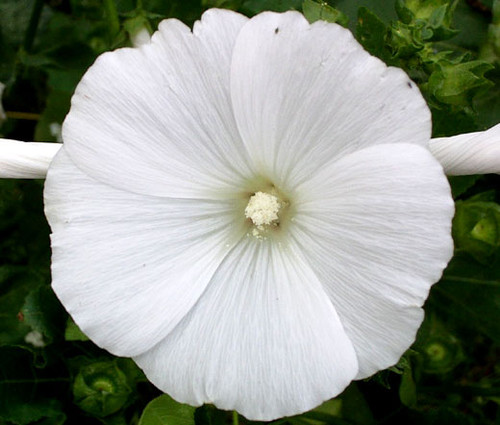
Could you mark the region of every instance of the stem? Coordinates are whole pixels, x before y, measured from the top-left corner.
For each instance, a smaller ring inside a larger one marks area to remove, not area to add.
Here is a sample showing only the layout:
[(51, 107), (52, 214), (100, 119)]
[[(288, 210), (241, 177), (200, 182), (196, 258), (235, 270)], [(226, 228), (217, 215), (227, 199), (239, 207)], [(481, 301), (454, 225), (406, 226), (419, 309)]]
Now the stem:
[(5, 114), (7, 118), (16, 119), (31, 120), (35, 120), (35, 121), (39, 120), (41, 115), (37, 113), (22, 112), (14, 111), (6, 111)]
[(239, 417), (237, 412), (233, 410), (232, 415), (232, 425), (239, 425)]
[(104, 5), (108, 22), (109, 28), (109, 32), (112, 39), (120, 30), (120, 25), (117, 11), (116, 6), (114, 0), (104, 0)]
[(29, 52), (32, 48), (35, 37), (41, 14), (44, 4), (43, 0), (35, 0), (32, 11), (29, 23), (25, 34), (23, 46), (25, 51)]

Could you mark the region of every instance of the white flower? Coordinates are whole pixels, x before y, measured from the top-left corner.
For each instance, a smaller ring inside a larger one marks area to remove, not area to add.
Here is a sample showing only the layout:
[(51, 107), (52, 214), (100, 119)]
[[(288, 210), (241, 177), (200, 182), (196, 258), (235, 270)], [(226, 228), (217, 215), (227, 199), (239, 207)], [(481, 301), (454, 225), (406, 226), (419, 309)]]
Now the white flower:
[(153, 383), (179, 401), (195, 405), (210, 402), (223, 409), (235, 409), (250, 419), (268, 420), (305, 411), (340, 393), (354, 379), (361, 379), (396, 363), (413, 341), (423, 317), (422, 304), (452, 255), (451, 224), (453, 204), (442, 168), (426, 148), (431, 132), (430, 112), (417, 88), (402, 70), (388, 67), (364, 51), (347, 30), (324, 21), (309, 25), (300, 13), (263, 13), (250, 20), (231, 11), (209, 10), (192, 31), (178, 20), (164, 20), (151, 42), (137, 49), (122, 49), (102, 55), (82, 78), (63, 126), (64, 145), (50, 166), (45, 189), (46, 213), (52, 229), (53, 288), (82, 331), (99, 345), (117, 355), (133, 357)]
[[(318, 21), (310, 26), (299, 13), (263, 13), (250, 20), (231, 11), (209, 10), (191, 31), (177, 20), (165, 20), (150, 42), (137, 49), (121, 49), (101, 56), (83, 78), (72, 101), (72, 108), (62, 128), (65, 144), (50, 166), (45, 191), (46, 213), (52, 228), (53, 288), (78, 325), (97, 344), (115, 354), (133, 357), (152, 382), (178, 400), (195, 405), (210, 402), (223, 409), (235, 409), (250, 419), (268, 420), (305, 411), (340, 393), (354, 379), (361, 379), (394, 364), (411, 344), (423, 317), (422, 304), (452, 255), (451, 224), (453, 204), (442, 167), (429, 152), (428, 147), (450, 174), (500, 172), (499, 125), (485, 132), (430, 140), (431, 115), (417, 88), (400, 69), (389, 68), (363, 50), (348, 31), (336, 25)], [(28, 175), (34, 165), (23, 159)], [(17, 159), (6, 158), (7, 167)]]

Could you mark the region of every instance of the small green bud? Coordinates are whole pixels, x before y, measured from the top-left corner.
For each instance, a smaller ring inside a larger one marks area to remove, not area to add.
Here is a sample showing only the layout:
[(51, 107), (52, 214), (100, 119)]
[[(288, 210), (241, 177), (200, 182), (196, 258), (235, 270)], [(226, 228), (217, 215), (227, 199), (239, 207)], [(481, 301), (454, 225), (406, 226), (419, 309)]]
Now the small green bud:
[(75, 379), (73, 386), (73, 392), (75, 403), (83, 410), (97, 417), (104, 417), (116, 412), (125, 406), (132, 391), (128, 384), (126, 375), (120, 370), (115, 361), (108, 361), (89, 364), (81, 367)]
[(423, 355), (424, 360), (423, 365), (423, 370), (428, 373), (437, 374), (441, 374), (446, 373), (454, 369), (463, 359), (463, 355), (459, 341), (454, 336), (443, 333), (432, 337), (423, 345), (421, 352)]
[(472, 200), (468, 201), (458, 201), (456, 204), (456, 213), (453, 222), (453, 236), (455, 243), (457, 249), (464, 251), (468, 253), (481, 263), (486, 264), (490, 262), (494, 256), (500, 245), (500, 207), (495, 202), (486, 202)]

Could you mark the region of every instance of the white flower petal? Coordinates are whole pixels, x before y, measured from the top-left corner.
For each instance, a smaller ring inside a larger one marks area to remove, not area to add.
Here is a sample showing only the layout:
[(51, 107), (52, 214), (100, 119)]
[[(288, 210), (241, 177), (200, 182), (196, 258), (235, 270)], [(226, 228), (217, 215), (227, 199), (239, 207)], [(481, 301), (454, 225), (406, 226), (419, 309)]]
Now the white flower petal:
[(27, 142), (5, 139), (0, 139), (0, 178), (38, 179), (45, 177), (49, 166), (52, 160), (62, 145), (55, 143), (47, 143)]
[(409, 144), (375, 146), (350, 154), (324, 170), (315, 178), (300, 188), (302, 199), (297, 206), (294, 226), (289, 226), (294, 238), (326, 289), (357, 352), (360, 370), (357, 378), (363, 378), (394, 364), (412, 343), (423, 318), (422, 306), (432, 284), (438, 281), (453, 252), (453, 242), (450, 235), (454, 206), (447, 181), (439, 164), (425, 148)]
[(311, 25), (297, 11), (283, 14), (263, 13), (251, 19), (242, 29), (235, 44), (231, 73), (231, 92), (237, 124), (251, 156), (264, 174), (272, 174), (279, 184), (291, 187), (308, 178), (310, 174), (337, 157), (373, 144), (407, 142), (426, 146), (431, 134), (430, 112), (417, 87), (402, 70), (385, 66), (383, 62), (367, 53), (355, 40), (349, 31), (337, 25), (319, 21)]
[(104, 185), (86, 176), (70, 160), (64, 148), (54, 160), (47, 177), (45, 192), (46, 214), (52, 229), (52, 285), (57, 295), (82, 331), (100, 346), (117, 355), (128, 356), (136, 355), (149, 349), (166, 335), (195, 304), (226, 254), (243, 233), (244, 220), (239, 224), (233, 220), (235, 205), (229, 201), (184, 200), (137, 195)]
[(260, 241), (250, 237), (243, 240), (226, 258), (198, 303), (173, 331), (157, 346), (134, 359), (153, 383), (179, 401), (195, 405), (211, 403), (222, 409), (234, 409), (251, 420), (270, 420), (303, 412), (340, 393), (357, 373), (356, 355), (328, 298), (313, 272), (291, 247), (269, 241)]
[(462, 134), (456, 136), (431, 139), (429, 143), (429, 147), (434, 156), (439, 160), (448, 175), (468, 175), (473, 174), (500, 173), (500, 123), (486, 131)]
[(234, 121), (229, 92), (229, 74), (231, 55), (235, 38), (247, 18), (231, 11), (211, 10), (203, 15), (202, 21), (195, 24), (193, 31), (176, 19), (163, 20), (150, 43), (136, 49), (121, 49), (101, 55), (81, 80), (72, 99), (71, 109), (63, 125), (63, 136), (68, 153), (77, 166), (90, 176), (115, 187), (142, 194), (187, 198), (192, 197), (211, 199), (223, 197), (226, 191), (239, 187), (249, 171), (244, 148)]

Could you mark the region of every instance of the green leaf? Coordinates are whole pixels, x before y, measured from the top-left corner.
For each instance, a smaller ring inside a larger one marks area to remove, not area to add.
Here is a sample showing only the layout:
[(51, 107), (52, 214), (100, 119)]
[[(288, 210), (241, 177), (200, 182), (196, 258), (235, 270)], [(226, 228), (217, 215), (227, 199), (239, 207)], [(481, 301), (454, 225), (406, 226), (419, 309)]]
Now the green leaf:
[(23, 343), (25, 337), (31, 329), (25, 322), (21, 314), (19, 314), (25, 298), (31, 289), (34, 283), (31, 277), (24, 274), (22, 268), (5, 265), (0, 267), (0, 345), (5, 344), (10, 344)]
[(209, 404), (206, 404), (196, 409), (195, 414), (195, 421), (196, 425), (227, 425), (228, 415), (226, 411), (222, 411), (218, 409), (214, 406)]
[(241, 8), (241, 11), (246, 14), (250, 16), (268, 10), (278, 12), (285, 12), (289, 10), (300, 10), (302, 5), (302, 0), (245, 0)]
[(388, 37), (388, 42), (391, 48), (394, 57), (403, 58), (410, 58), (422, 50), (425, 46), (422, 35), (423, 27), (415, 25), (408, 25), (398, 21), (392, 24), (390, 30)]
[(487, 265), (482, 265), (473, 261), (466, 253), (458, 253), (452, 260), (448, 266), (441, 281), (433, 287), (428, 303), (439, 315), (442, 321), (452, 321), (461, 327), (469, 330), (475, 334), (482, 333), (496, 342), (500, 343), (500, 302), (500, 264), (498, 260)]
[[(453, 43), (464, 48), (477, 51), (480, 46), (486, 41), (489, 21), (488, 16), (477, 9), (471, 8), (467, 1), (459, 1), (456, 8), (454, 16), (454, 24), (459, 33), (452, 39)], [(484, 0), (482, 2), (484, 5)]]
[(187, 405), (181, 404), (175, 401), (169, 396), (165, 394), (155, 399), (148, 404), (144, 410), (139, 421), (139, 425), (194, 425), (194, 420), (195, 408)]
[(89, 339), (80, 329), (69, 315), (67, 320), (64, 337), (66, 341), (88, 341)]
[(417, 404), (417, 389), (413, 375), (412, 365), (410, 359), (406, 358), (406, 361), (402, 365), (402, 371), (401, 382), (399, 388), (399, 396), (402, 404), (412, 409), (416, 408)]
[(448, 178), (452, 191), (453, 198), (455, 199), (464, 194), (468, 190), (474, 186), (474, 185), (480, 177), (479, 175), (472, 175), (468, 176), (449, 176)]
[(342, 11), (349, 19), (351, 29), (354, 33), (357, 19), (359, 15), (359, 11), (361, 8), (368, 9), (375, 15), (380, 18), (383, 23), (387, 25), (392, 21), (397, 19), (394, 6), (394, 1), (355, 0), (336, 0), (334, 4), (336, 8)]
[(398, 0), (396, 3), (396, 10), (401, 20), (406, 24), (420, 27), (423, 35), (422, 39), (427, 41), (446, 40), (456, 35), (458, 31), (451, 28), (452, 21), (455, 9), (457, 5), (457, 0)]
[(352, 382), (344, 391), (340, 397), (342, 404), (341, 414), (342, 418), (349, 422), (350, 424), (369, 425), (374, 424), (375, 422), (372, 412), (365, 396), (360, 390), (358, 383)]
[(44, 335), (45, 341), (50, 342), (62, 334), (61, 330), (66, 317), (66, 313), (50, 287), (45, 285), (33, 290), (29, 293), (21, 310), (26, 324), (30, 326), (33, 330), (37, 331)]
[(202, 6), (207, 9), (210, 8), (221, 8), (234, 10), (238, 10), (241, 6), (243, 2), (243, 0), (202, 0)]
[[(49, 382), (42, 384), (43, 380), (37, 377), (33, 365), (34, 359), (30, 351), (21, 347), (0, 347), (0, 419), (19, 425), (24, 425), (47, 418), (51, 424), (64, 424), (65, 416), (60, 407), (60, 403), (54, 399), (48, 399), (42, 396), (47, 389)], [(52, 388), (56, 380), (49, 380)]]
[(356, 38), (369, 53), (378, 57), (388, 63), (391, 59), (391, 54), (386, 45), (386, 38), (388, 34), (388, 29), (385, 23), (376, 15), (368, 9), (364, 7), (361, 7), (358, 12), (356, 31)]
[(466, 106), (470, 105), (474, 96), (492, 86), (494, 84), (483, 75), (494, 67), (483, 61), (471, 61), (458, 64), (442, 64), (431, 74), (426, 88), (433, 97), (440, 102), (451, 105), (458, 106)]
[(302, 7), (303, 13), (307, 20), (312, 23), (318, 20), (322, 20), (333, 23), (338, 23), (343, 26), (347, 26), (348, 22), (348, 18), (340, 11), (327, 4), (325, 1), (319, 0), (304, 0)]

